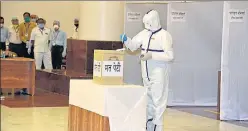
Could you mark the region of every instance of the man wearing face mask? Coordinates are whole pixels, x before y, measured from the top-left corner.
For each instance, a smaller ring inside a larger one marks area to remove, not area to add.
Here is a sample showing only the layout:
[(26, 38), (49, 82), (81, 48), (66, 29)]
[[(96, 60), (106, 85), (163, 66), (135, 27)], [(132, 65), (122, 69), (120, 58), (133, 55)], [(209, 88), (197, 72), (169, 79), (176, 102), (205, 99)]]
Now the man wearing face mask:
[(38, 25), (38, 28), (34, 28), (32, 31), (31, 36), (31, 44), (28, 49), (28, 52), (30, 55), (31, 51), (31, 47), (33, 44), (34, 48), (34, 55), (36, 67), (36, 69), (41, 69), (42, 63), (43, 61), (44, 63), (45, 69), (52, 69), (51, 57), (51, 53), (50, 49), (51, 45), (50, 46), (51, 36), (51, 30), (45, 27), (45, 20), (41, 18), (40, 17), (37, 21)]
[(52, 45), (51, 52), (52, 50), (52, 61), (53, 69), (61, 69), (62, 61), (62, 57), (65, 57), (66, 55), (67, 41), (67, 37), (65, 32), (60, 29), (60, 22), (58, 21), (54, 21), (53, 24), (54, 30), (52, 32), (52, 38), (51, 38), (52, 40), (50, 45)]
[(144, 87), (147, 88), (147, 95), (148, 99), (147, 110), (147, 131), (164, 131), (163, 123), (164, 125), (163, 118), (163, 114), (166, 108), (167, 104), (168, 93), (169, 79), (169, 64), (174, 58), (173, 48), (172, 43), (172, 38), (169, 32), (161, 28), (158, 12), (154, 10), (150, 10), (152, 11), (147, 12), (143, 18), (143, 22), (146, 28), (132, 38), (133, 39), (129, 38), (124, 34), (121, 35), (121, 40), (129, 50), (134, 51), (140, 48), (142, 49), (140, 57), (141, 63), (142, 75)]
[(75, 18), (77, 19), (74, 19), (74, 26), (75, 26), (73, 31), (73, 35), (72, 37), (73, 39), (77, 39), (80, 37), (78, 36), (79, 34), (78, 30), (79, 26), (79, 19)]
[(31, 22), (37, 23), (38, 16), (33, 14), (29, 17), (31, 18)]
[(8, 28), (4, 27), (4, 18), (2, 17), (0, 17), (0, 28), (1, 32), (0, 33), (1, 37), (0, 40), (1, 38), (0, 43), (0, 50), (1, 50), (5, 51), (6, 49), (6, 42), (8, 42), (8, 32), (9, 34)]
[(25, 52), (25, 47), (23, 45), (19, 35), (19, 19), (18, 21), (17, 17), (13, 17), (12, 20), (12, 24), (9, 28), (9, 50), (16, 53), (18, 57), (23, 57)]
[[(32, 22), (31, 23), (30, 14), (29, 12), (26, 12), (23, 14), (24, 22), (20, 24), (19, 31), (20, 37), (22, 41), (24, 46), (26, 47), (25, 50), (26, 48), (25, 54), (24, 56), (28, 58), (34, 58), (33, 51), (29, 54), (26, 53), (30, 43), (30, 38), (32, 30), (32, 29), (36, 27), (36, 23)], [(33, 50), (33, 47), (32, 48)]]

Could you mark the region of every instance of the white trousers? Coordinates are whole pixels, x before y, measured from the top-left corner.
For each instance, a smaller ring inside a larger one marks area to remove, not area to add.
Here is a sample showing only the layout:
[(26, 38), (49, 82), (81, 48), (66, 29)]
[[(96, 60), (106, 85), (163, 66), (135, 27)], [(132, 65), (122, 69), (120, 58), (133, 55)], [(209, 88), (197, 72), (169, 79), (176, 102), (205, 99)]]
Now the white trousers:
[(169, 71), (168, 67), (164, 68), (153, 68), (153, 69), (148, 66), (148, 70), (152, 70), (152, 71), (149, 76), (149, 80), (148, 78), (143, 78), (143, 83), (145, 87), (146, 88), (147, 88), (148, 103), (147, 106), (147, 121), (148, 119), (147, 126), (147, 131), (163, 131), (163, 123), (164, 125), (163, 116), (164, 112), (167, 106), (168, 92), (169, 80), (169, 76), (168, 71)]
[(49, 51), (47, 52), (34, 52), (35, 63), (36, 65), (36, 69), (41, 69), (42, 64), (42, 60), (43, 62), (46, 70), (47, 69), (52, 69), (51, 54), (51, 52)]

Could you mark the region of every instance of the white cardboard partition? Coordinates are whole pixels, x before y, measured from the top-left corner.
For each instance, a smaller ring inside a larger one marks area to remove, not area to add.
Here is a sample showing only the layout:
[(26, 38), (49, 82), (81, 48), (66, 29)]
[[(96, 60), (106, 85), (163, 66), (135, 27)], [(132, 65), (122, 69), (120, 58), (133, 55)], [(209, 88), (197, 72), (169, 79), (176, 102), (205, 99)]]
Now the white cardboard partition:
[(167, 29), (171, 34), (173, 38), (173, 43), (175, 56), (175, 60), (172, 66), (170, 78), (169, 105), (174, 106), (178, 105), (201, 106), (217, 106), (218, 73), (220, 69), (221, 53), (222, 29), (223, 13), (223, 2), (194, 2), (190, 3), (173, 3), (169, 4), (168, 9), (168, 22)]
[(92, 82), (92, 80), (71, 80), (70, 85), (69, 104), (79, 107), (98, 114), (102, 116), (106, 116), (109, 118), (110, 128), (111, 131), (145, 131), (146, 125), (146, 90), (144, 87), (135, 85), (99, 85)]
[(221, 83), (221, 97), (220, 110), (221, 108), (220, 117), (221, 120), (248, 120), (248, 61), (248, 13), (248, 1), (242, 1), (236, 2), (225, 2), (224, 7), (224, 15), (223, 30), (222, 53), (222, 59), (221, 66), (222, 70)]

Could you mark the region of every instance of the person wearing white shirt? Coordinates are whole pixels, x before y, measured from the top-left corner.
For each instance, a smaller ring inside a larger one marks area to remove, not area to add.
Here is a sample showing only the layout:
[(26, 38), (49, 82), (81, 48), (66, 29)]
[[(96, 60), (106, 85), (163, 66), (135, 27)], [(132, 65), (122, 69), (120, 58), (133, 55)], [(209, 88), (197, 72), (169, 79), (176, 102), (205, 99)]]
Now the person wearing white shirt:
[(8, 48), (10, 52), (11, 51), (17, 54), (18, 57), (24, 57), (25, 50), (25, 46), (23, 45), (19, 35), (19, 21), (17, 17), (13, 17), (12, 20), (12, 24), (9, 28), (9, 30), (8, 41), (6, 45), (7, 45), (7, 50)]
[[(46, 69), (52, 69), (51, 54), (51, 48), (50, 44), (51, 38), (51, 30), (45, 27), (45, 23), (44, 19), (40, 18), (37, 21), (38, 27), (33, 29), (31, 35), (31, 45), (35, 45), (34, 46), (34, 55), (36, 67), (36, 69), (41, 69), (42, 63), (43, 61), (45, 68)], [(28, 50), (28, 53), (31, 53), (31, 46), (30, 46)]]
[(58, 21), (54, 21), (53, 24), (54, 30), (52, 32), (52, 39), (51, 43), (52, 47), (51, 49), (52, 53), (52, 61), (53, 69), (61, 69), (62, 62), (62, 58), (66, 56), (67, 40), (66, 33), (60, 29), (60, 22)]
[(1, 50), (5, 51), (6, 49), (6, 43), (8, 40), (7, 41), (8, 37), (8, 31), (9, 33), (8, 28), (7, 29), (4, 25), (4, 19), (1, 15), (0, 20), (0, 37), (1, 35), (0, 42), (0, 50)]
[(73, 34), (71, 38), (74, 39), (78, 39), (79, 38), (79, 34), (78, 30), (79, 26), (79, 19), (75, 18), (77, 19), (74, 19), (74, 26), (75, 26), (73, 30)]

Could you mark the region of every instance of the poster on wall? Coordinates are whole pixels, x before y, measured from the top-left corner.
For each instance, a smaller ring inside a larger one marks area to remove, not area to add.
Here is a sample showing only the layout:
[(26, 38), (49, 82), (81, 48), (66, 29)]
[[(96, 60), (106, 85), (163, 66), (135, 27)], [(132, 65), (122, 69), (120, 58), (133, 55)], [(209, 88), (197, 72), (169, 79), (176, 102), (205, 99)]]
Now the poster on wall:
[(123, 61), (103, 61), (102, 64), (102, 76), (106, 76), (117, 77), (122, 77), (123, 75)]
[(186, 21), (186, 17), (187, 13), (184, 11), (182, 11), (172, 10), (170, 13), (171, 22), (185, 22)]
[(139, 12), (127, 12), (127, 21), (141, 21), (141, 13)]
[(246, 17), (246, 11), (244, 10), (234, 9), (230, 9), (228, 13), (229, 15), (228, 19), (229, 17), (229, 22), (244, 22), (244, 20)]

